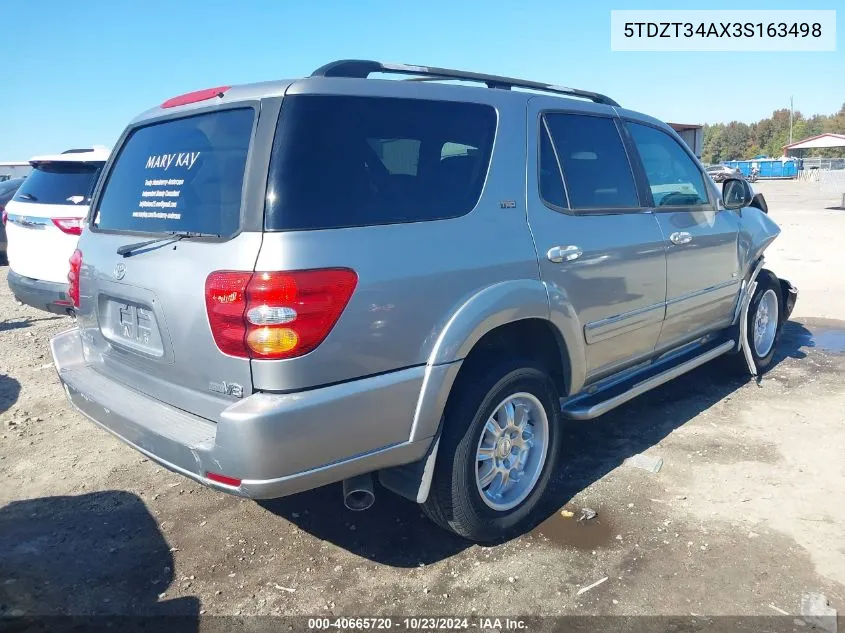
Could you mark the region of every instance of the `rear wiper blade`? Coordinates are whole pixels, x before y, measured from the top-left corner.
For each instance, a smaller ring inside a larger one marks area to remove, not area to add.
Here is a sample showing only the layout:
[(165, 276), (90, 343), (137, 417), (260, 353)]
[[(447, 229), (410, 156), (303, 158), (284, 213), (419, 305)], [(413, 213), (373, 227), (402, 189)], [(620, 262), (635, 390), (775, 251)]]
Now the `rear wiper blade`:
[(29, 193), (20, 193), (15, 196), (15, 197), (32, 201), (37, 201), (37, 198), (33, 195)]
[(130, 256), (133, 252), (145, 247), (166, 241), (175, 242), (185, 239), (204, 237), (220, 238), (219, 234), (196, 232), (182, 232), (172, 231), (161, 237), (141, 242), (125, 245), (118, 248), (116, 252), (124, 257)]

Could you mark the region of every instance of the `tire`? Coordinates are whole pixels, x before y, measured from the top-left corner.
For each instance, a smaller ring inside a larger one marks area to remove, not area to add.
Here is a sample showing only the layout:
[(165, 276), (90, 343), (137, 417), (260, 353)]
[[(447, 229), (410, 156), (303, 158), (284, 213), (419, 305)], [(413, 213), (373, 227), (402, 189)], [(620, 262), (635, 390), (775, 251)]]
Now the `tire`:
[[(760, 271), (757, 278), (757, 287), (749, 305), (747, 320), (747, 337), (751, 350), (752, 356), (758, 375), (765, 373), (771, 367), (782, 328), (782, 312), (783, 304), (781, 284), (775, 275), (766, 269)], [(759, 327), (758, 317), (767, 324), (765, 331), (765, 336), (755, 342), (755, 328)], [(739, 354), (738, 357), (747, 372), (747, 365), (744, 354)]]
[[(544, 493), (557, 463), (561, 433), (559, 398), (557, 390), (549, 374), (542, 366), (527, 360), (508, 360), (467, 367), (467, 374), (460, 377), (447, 404), (430, 493), (422, 507), (425, 514), (437, 524), (475, 542), (498, 542), (531, 528), (536, 521), (534, 512)], [(486, 424), (509, 419), (502, 405), (513, 398), (515, 421), (525, 420), (527, 432), (512, 431), (512, 439), (497, 438)], [(494, 466), (513, 466), (513, 473), (523, 466), (522, 478), (508, 485), (499, 496), (494, 493), (504, 481), (501, 474), (496, 475), (485, 489), (484, 484)], [(520, 455), (522, 440), (533, 434), (533, 445)], [(482, 461), (477, 460), (481, 452), (487, 457)], [(527, 411), (527, 418), (523, 418), (521, 411)]]

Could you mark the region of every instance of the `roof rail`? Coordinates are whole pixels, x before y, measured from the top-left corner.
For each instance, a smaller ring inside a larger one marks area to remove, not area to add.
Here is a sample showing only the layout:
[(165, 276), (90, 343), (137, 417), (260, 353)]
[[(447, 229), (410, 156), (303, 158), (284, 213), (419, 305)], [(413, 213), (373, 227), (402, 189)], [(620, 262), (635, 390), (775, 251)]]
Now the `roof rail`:
[(368, 60), (338, 60), (325, 65), (312, 72), (311, 77), (331, 77), (366, 78), (372, 73), (384, 73), (421, 76), (432, 78), (428, 80), (460, 80), (484, 83), (488, 88), (509, 89), (517, 87), (583, 98), (602, 104), (619, 107), (619, 103), (608, 97), (598, 93), (549, 84), (493, 75), (434, 67), (387, 63)]

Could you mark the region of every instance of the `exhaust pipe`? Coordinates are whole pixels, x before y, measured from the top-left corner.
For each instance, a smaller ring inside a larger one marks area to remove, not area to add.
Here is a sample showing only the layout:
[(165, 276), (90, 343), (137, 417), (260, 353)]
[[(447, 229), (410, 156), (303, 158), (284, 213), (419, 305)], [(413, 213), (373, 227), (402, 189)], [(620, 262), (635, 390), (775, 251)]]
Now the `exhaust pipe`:
[(373, 488), (373, 480), (371, 472), (350, 478), (343, 481), (343, 497), (345, 506), (349, 509), (355, 511), (361, 511), (366, 510), (372, 506), (375, 500)]

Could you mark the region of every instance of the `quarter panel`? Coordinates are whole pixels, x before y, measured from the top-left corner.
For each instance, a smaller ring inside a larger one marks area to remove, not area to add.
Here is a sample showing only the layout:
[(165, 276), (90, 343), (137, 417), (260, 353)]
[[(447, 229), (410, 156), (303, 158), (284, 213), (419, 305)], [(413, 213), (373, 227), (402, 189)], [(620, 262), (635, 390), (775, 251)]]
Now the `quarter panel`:
[[(483, 289), (512, 280), (532, 280), (539, 285), (535, 252), (522, 207), (524, 196), (524, 102), (479, 90), (479, 97), (493, 99), (498, 115), (498, 127), (489, 171), (479, 202), (469, 214), (448, 220), (322, 230), (265, 233), (255, 270), (294, 270), (330, 267), (350, 267), (359, 275), (357, 287), (335, 327), (317, 349), (301, 357), (279, 361), (251, 361), (255, 389), (286, 391), (307, 388), (428, 363), (446, 327), (460, 307)], [(309, 87), (363, 93), (386, 82), (347, 82), (336, 80), (291, 86), (301, 92)], [(457, 356), (444, 353), (437, 357), (446, 361), (457, 358), (459, 343), (451, 344)], [(516, 307), (514, 314), (536, 312), (532, 308)], [(450, 94), (470, 95), (473, 91), (446, 91)], [(429, 89), (424, 91), (426, 98), (434, 96)]]

